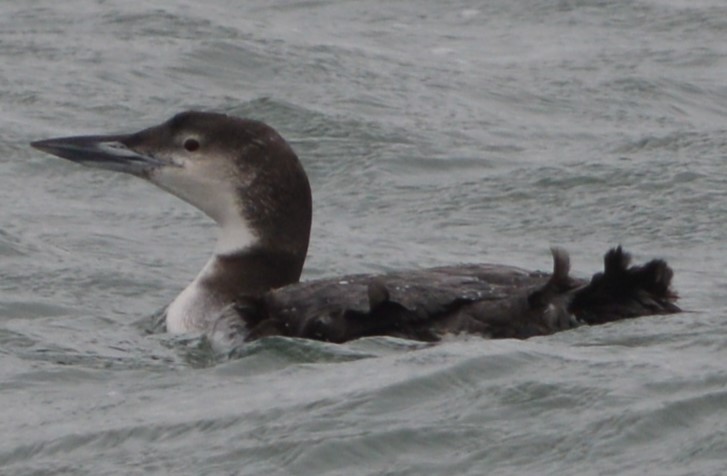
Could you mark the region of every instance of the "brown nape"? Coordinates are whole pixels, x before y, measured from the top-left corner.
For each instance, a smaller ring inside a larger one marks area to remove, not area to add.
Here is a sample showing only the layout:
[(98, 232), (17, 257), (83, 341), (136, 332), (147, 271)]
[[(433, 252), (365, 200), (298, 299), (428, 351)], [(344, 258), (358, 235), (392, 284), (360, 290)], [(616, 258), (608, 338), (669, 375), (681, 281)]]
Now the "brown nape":
[(246, 120), (238, 120), (240, 126), (244, 126), (251, 139), (237, 148), (237, 156), (235, 162), (241, 176), (253, 177), (252, 180), (236, 188), (241, 206), (241, 211), (248, 223), (256, 232), (260, 240), (259, 245), (271, 250), (288, 252), (298, 255), (302, 262), (305, 258), (309, 242), (312, 218), (312, 196), (309, 181), (301, 163), (294, 151), (274, 129), (263, 123)]
[[(310, 186), (306, 175), (294, 152), (282, 141), (273, 143), (265, 152), (267, 159), (255, 172), (255, 180), (246, 187), (237, 189), (246, 219), (260, 237), (260, 246), (278, 250), (283, 250), (299, 255), (301, 260), (305, 259), (308, 247), (312, 220), (312, 199)], [(282, 161), (274, 159), (284, 157), (289, 160)]]

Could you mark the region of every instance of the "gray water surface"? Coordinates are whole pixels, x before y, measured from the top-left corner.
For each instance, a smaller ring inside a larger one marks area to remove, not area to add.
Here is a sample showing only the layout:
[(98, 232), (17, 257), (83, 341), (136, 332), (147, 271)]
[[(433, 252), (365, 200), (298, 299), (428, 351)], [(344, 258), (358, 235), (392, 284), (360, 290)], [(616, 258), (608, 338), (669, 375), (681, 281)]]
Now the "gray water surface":
[[(717, 475), (727, 473), (727, 244), (727, 5), (718, 0), (618, 1), (300, 1), (112, 2), (100, 0), (0, 1), (0, 389), (0, 474), (478, 475), (485, 474), (618, 474)], [(366, 339), (341, 346), (278, 338), (252, 343), (230, 359), (217, 357), (202, 338), (146, 334), (143, 324), (173, 299), (208, 259), (215, 228), (202, 213), (138, 179), (75, 165), (31, 150), (29, 141), (60, 135), (134, 131), (192, 107), (263, 119), (281, 132), (298, 152), (314, 186), (314, 229), (304, 278), (481, 261), (550, 269), (549, 245), (561, 245), (570, 250), (575, 273), (585, 276), (600, 269), (603, 252), (620, 242), (640, 261), (659, 256), (670, 261), (686, 313), (617, 323), (523, 341), (453, 338), (434, 346), (393, 339)]]

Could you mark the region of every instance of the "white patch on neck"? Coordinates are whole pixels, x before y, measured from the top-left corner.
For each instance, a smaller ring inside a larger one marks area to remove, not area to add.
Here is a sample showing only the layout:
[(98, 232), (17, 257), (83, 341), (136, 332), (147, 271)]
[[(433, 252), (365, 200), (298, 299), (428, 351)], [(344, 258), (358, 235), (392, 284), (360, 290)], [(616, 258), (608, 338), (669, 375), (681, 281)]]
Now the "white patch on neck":
[(258, 241), (258, 236), (250, 227), (244, 217), (239, 215), (228, 218), (221, 227), (218, 236), (218, 240), (215, 249), (215, 255), (228, 255), (254, 246)]

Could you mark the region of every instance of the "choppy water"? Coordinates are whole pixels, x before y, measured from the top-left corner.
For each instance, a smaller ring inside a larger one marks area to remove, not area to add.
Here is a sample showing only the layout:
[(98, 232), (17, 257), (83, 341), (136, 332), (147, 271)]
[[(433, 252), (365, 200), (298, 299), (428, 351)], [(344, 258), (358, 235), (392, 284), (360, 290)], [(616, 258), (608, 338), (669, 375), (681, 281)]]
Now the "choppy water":
[[(617, 1), (300, 1), (112, 2), (100, 0), (0, 1), (0, 354), (0, 474), (329, 474), (333, 475), (426, 474), (722, 474), (727, 472), (727, 245), (727, 8), (721, 0)], [(465, 261), (491, 261), (549, 269), (548, 245), (566, 246), (580, 275), (597, 270), (606, 247), (622, 242), (640, 261), (658, 255), (671, 261), (687, 313), (590, 328), (527, 341), (456, 339), (432, 346), (391, 339), (369, 339), (340, 346), (278, 338), (251, 344), (235, 359), (216, 361), (200, 339), (145, 334), (139, 323), (166, 305), (205, 262), (215, 230), (201, 213), (134, 178), (76, 166), (30, 150), (28, 141), (51, 136), (136, 130), (190, 107), (217, 110), (267, 120), (293, 144), (309, 173), (314, 190), (315, 223), (305, 278)]]

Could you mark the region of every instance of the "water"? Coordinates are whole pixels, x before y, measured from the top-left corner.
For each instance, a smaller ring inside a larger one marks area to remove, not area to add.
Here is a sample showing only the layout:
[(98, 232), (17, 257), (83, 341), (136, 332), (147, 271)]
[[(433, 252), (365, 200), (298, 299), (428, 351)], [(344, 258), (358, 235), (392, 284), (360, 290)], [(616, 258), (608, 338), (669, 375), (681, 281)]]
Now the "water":
[[(727, 472), (726, 288), (727, 158), (727, 9), (721, 1), (452, 1), (286, 2), (214, 0), (151, 6), (146, 2), (8, 0), (0, 3), (0, 131), (0, 419), (0, 474), (398, 474), (634, 474), (715, 475)], [(202, 214), (140, 180), (78, 166), (30, 150), (28, 141), (59, 135), (131, 131), (154, 124), (187, 107), (217, 110), (266, 120), (290, 140), (308, 170), (314, 191), (314, 230), (304, 278), (471, 261), (493, 261), (548, 270), (550, 244), (569, 248), (576, 273), (593, 273), (607, 247), (621, 242), (641, 261), (658, 255), (671, 262), (686, 313), (593, 327), (522, 342), (456, 338), (434, 346), (393, 339), (367, 339), (341, 346), (279, 338), (253, 343), (231, 359), (217, 359), (200, 338), (145, 334), (142, 324), (167, 304), (205, 263), (215, 231)]]

